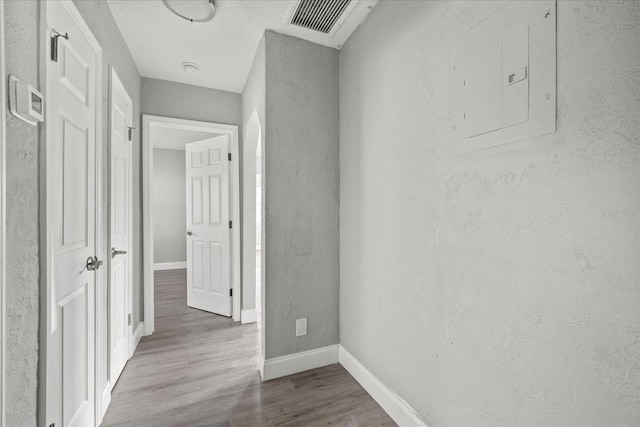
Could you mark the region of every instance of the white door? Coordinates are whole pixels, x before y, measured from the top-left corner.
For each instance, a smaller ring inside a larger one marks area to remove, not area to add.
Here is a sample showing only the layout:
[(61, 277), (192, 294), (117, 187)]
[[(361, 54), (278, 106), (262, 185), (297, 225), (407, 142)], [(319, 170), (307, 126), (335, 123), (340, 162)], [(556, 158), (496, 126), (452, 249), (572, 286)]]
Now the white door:
[(229, 202), (229, 139), (227, 135), (187, 144), (186, 145), (187, 243), (187, 306), (230, 317), (232, 313), (232, 304), (230, 272), (230, 252), (231, 230)]
[(110, 303), (109, 323), (110, 363), (109, 381), (112, 387), (119, 377), (130, 355), (129, 341), (132, 333), (130, 319), (132, 294), (131, 289), (132, 277), (131, 260), (132, 186), (132, 146), (130, 131), (133, 118), (133, 106), (132, 101), (118, 77), (116, 73), (112, 71), (111, 87), (110, 126), (110, 255), (109, 299)]
[[(47, 234), (48, 294), (46, 345), (47, 353), (46, 368), (46, 425), (67, 426), (89, 426), (95, 423), (95, 289), (98, 272), (96, 232), (97, 173), (101, 170), (96, 163), (97, 109), (97, 81), (100, 53), (94, 38), (88, 32), (75, 7), (70, 2), (46, 1), (46, 9), (48, 30), (46, 48), (47, 107), (45, 111), (47, 135), (46, 142), (46, 196)], [(52, 60), (49, 35), (56, 32), (68, 35), (68, 39), (58, 37), (57, 61)]]

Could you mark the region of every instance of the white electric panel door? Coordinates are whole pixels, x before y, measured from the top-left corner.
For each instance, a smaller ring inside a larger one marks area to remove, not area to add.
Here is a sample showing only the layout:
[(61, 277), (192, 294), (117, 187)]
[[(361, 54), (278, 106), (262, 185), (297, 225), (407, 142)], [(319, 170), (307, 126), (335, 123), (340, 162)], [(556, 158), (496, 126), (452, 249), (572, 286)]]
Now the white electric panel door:
[(451, 80), (455, 151), (459, 153), (489, 147), (555, 132), (556, 98), (556, 39), (555, 0), (535, 1), (512, 1), (465, 32), (453, 44), (451, 55)]
[(502, 118), (502, 81), (501, 76), (502, 66), (502, 40), (497, 40), (482, 48), (467, 58), (463, 67), (463, 93), (465, 138), (469, 138), (499, 129), (503, 127)]
[(520, 24), (506, 31), (502, 40), (503, 50), (501, 77), (502, 97), (502, 128), (508, 127), (527, 122), (529, 115), (529, 26)]

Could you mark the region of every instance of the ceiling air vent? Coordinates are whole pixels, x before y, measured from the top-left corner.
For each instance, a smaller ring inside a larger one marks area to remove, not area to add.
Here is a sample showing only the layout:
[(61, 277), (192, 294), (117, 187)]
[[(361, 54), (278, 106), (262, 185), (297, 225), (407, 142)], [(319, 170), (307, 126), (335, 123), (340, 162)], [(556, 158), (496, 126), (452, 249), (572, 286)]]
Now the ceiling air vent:
[(290, 24), (326, 34), (329, 34), (338, 20), (352, 0), (300, 0), (295, 10), (291, 19)]

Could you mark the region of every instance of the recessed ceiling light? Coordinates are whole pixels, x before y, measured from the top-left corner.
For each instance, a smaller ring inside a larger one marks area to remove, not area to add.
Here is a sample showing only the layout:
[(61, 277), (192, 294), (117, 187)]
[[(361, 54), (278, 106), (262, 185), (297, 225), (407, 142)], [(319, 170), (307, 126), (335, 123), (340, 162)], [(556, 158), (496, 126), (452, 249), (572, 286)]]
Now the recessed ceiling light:
[(186, 63), (182, 63), (182, 66), (186, 73), (187, 72), (189, 74), (193, 74), (197, 72), (199, 70), (199, 66), (197, 64), (189, 62), (184, 62)]
[(216, 10), (215, 7), (214, 0), (162, 0), (166, 7), (177, 16), (191, 22), (207, 22), (213, 19)]

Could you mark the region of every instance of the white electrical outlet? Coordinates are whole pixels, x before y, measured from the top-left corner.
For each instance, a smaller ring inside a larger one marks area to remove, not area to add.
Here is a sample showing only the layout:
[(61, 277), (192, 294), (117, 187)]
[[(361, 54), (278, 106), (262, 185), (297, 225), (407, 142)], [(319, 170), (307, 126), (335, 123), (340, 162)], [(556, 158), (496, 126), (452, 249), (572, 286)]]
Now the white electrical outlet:
[(308, 319), (305, 318), (301, 319), (297, 319), (296, 322), (296, 335), (297, 337), (306, 335), (307, 333), (307, 320)]

